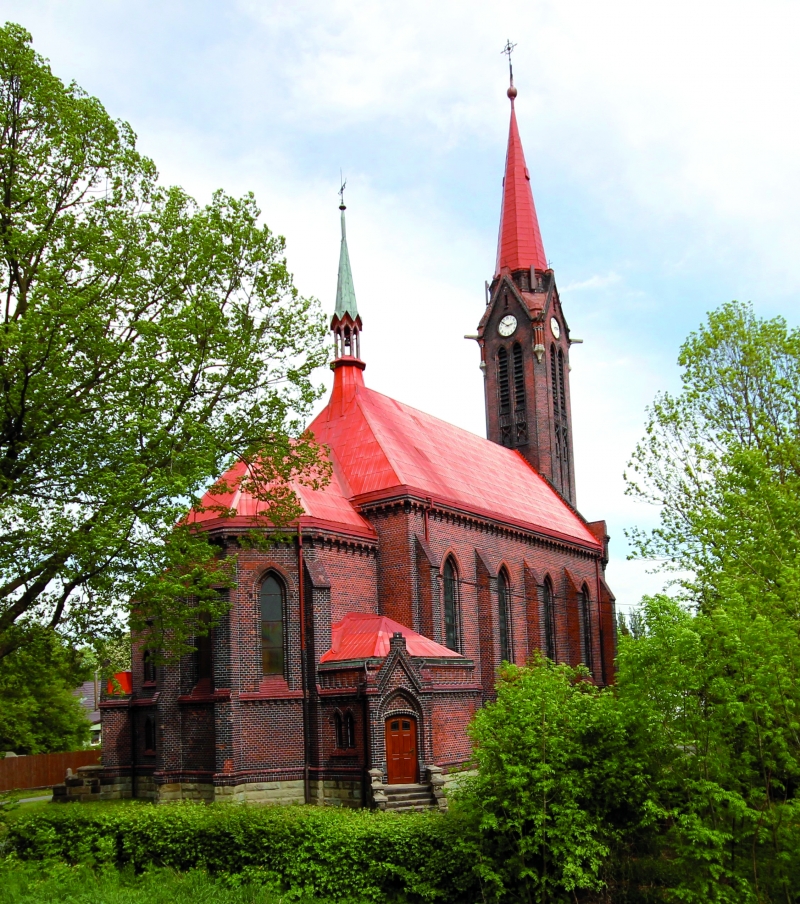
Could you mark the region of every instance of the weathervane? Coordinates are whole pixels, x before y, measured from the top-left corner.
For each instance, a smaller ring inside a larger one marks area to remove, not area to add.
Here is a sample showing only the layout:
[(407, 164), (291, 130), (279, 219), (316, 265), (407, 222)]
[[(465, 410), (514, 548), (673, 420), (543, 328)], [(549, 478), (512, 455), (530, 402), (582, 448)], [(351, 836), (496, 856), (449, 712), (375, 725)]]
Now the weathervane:
[(346, 185), (346, 179), (343, 179), (341, 169), (340, 171), (340, 178), (341, 186), (338, 193), (340, 197), (340, 210), (345, 210), (346, 208), (344, 201), (344, 192)]
[(511, 56), (517, 44), (512, 42), (508, 39), (501, 53), (507, 55), (509, 64), (510, 86), (513, 87), (513, 73)]

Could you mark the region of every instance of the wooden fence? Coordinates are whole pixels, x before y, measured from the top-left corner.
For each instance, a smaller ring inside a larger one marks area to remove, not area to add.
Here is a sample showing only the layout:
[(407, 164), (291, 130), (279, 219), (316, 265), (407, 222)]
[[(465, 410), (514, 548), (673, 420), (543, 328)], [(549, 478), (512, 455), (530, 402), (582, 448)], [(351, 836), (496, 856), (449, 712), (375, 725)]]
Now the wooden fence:
[(0, 792), (19, 789), (32, 789), (50, 787), (63, 781), (68, 767), (75, 771), (79, 766), (99, 764), (101, 752), (100, 747), (83, 751), (0, 758)]

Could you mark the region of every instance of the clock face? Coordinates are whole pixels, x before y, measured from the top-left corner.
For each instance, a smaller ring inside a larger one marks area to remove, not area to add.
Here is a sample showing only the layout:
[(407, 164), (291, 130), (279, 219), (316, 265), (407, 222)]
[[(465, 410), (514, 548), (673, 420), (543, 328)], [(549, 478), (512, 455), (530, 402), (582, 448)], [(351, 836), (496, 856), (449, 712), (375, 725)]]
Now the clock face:
[(507, 315), (499, 322), (498, 330), (501, 336), (506, 337), (511, 336), (514, 332), (517, 326), (517, 319), (512, 315)]
[(554, 316), (550, 322), (551, 329), (553, 336), (558, 340), (560, 336), (560, 326), (558, 322)]

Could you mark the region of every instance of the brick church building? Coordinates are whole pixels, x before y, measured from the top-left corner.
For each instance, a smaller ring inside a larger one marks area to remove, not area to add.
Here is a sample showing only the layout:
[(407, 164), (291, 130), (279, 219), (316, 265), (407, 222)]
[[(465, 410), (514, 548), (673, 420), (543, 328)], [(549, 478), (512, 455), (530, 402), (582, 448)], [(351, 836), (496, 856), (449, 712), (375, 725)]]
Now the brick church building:
[(503, 660), (524, 664), (535, 649), (558, 661), (586, 665), (598, 684), (612, 681), (615, 646), (614, 598), (604, 581), (608, 539), (604, 521), (587, 523), (576, 509), (569, 378), (570, 333), (543, 246), (515, 114), (514, 84), (496, 263), (476, 335), (485, 382), (486, 440), (368, 388), (361, 352), (362, 321), (357, 308), (346, 239), (344, 207), (336, 305), (331, 324), (335, 344), (334, 383), (328, 403), (309, 428), (328, 449), (334, 476), (324, 489), (295, 488), (303, 508), (294, 541), (259, 550), (239, 546), (237, 538), (251, 526), (258, 503), (241, 489), (229, 501), (237, 516), (222, 519), (209, 510), (193, 516), (237, 560), (229, 612), (192, 656), (157, 669), (134, 643), (131, 693), (107, 697), (103, 704), (103, 796), (336, 803), (386, 806), (398, 788), (409, 802), (438, 796), (449, 772), (470, 759), (470, 746), (465, 729), (476, 709), (492, 698), (498, 669)]

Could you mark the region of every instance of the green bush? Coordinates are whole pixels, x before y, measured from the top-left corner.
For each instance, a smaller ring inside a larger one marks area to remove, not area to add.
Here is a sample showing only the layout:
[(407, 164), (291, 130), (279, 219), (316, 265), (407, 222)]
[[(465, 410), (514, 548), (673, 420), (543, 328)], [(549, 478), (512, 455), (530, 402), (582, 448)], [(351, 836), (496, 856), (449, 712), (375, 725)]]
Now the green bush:
[(461, 840), (463, 832), (459, 818), (436, 813), (400, 814), (313, 807), (261, 808), (177, 804), (157, 807), (132, 805), (109, 808), (88, 804), (22, 816), (7, 825), (5, 847), (22, 860), (61, 861), (70, 864), (129, 866), (139, 872), (152, 865), (182, 871), (197, 869), (255, 880), (271, 891), (348, 901), (469, 902), (475, 900), (475, 878)]
[(480, 877), (484, 900), (568, 902), (604, 899), (610, 886), (616, 885), (615, 869), (622, 859), (629, 860), (635, 838), (638, 857), (653, 830), (653, 805), (649, 784), (652, 771), (650, 736), (619, 703), (612, 687), (602, 690), (587, 681), (585, 670), (557, 665), (536, 654), (526, 668), (507, 664), (500, 671), (496, 700), (479, 710), (470, 727), (478, 774), (462, 783), (456, 798), (472, 831), (465, 835), (462, 844), (473, 851), (474, 868)]

